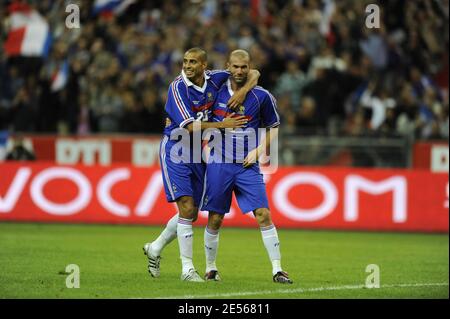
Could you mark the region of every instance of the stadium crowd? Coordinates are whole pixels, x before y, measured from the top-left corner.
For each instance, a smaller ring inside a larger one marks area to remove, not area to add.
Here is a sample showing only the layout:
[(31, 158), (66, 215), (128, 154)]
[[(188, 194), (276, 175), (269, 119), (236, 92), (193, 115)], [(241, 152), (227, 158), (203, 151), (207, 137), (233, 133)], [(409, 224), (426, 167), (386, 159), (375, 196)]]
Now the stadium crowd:
[[(8, 5), (15, 1), (2, 1), (0, 5), (0, 129), (16, 132), (49, 132), (61, 134), (79, 134), (120, 132), (129, 133), (161, 133), (164, 123), (164, 104), (168, 85), (180, 72), (183, 54), (187, 48), (198, 46), (208, 50), (210, 69), (225, 68), (227, 53), (237, 48), (249, 50), (256, 69), (261, 72), (260, 84), (274, 93), (282, 120), (284, 132), (303, 135), (316, 134), (362, 136), (392, 136), (405, 135), (423, 139), (449, 138), (448, 84), (448, 0), (389, 1), (333, 0), (274, 0), (260, 1), (248, 0), (134, 1), (122, 14), (94, 13), (94, 1), (70, 1), (25, 1), (39, 11), (49, 24), (53, 40), (48, 57), (27, 58), (19, 56), (9, 57), (2, 47), (8, 36)], [(81, 11), (81, 29), (66, 28), (66, 6), (70, 3), (78, 4)], [(376, 3), (381, 9), (380, 28), (365, 27), (367, 3)], [(68, 80), (64, 87), (56, 90), (52, 87), (53, 75), (68, 62)]]

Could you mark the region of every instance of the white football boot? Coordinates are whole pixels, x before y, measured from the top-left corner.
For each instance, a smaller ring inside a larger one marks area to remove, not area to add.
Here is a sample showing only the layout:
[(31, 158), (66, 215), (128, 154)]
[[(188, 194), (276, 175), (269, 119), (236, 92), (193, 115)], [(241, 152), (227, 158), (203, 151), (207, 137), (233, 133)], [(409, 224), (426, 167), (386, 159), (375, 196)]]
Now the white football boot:
[(148, 259), (148, 270), (151, 276), (156, 278), (161, 276), (160, 275), (160, 265), (161, 257), (156, 255), (152, 253), (151, 244), (152, 243), (148, 243), (143, 247), (144, 253)]
[(185, 281), (194, 282), (205, 282), (198, 273), (195, 269), (191, 268), (187, 273), (183, 273), (181, 276), (181, 280)]

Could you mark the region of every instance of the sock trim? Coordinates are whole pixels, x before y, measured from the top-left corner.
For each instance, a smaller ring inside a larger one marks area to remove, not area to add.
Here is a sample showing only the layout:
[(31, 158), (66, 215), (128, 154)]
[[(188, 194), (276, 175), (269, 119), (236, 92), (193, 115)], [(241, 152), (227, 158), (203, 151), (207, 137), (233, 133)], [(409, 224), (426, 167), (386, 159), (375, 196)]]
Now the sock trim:
[(192, 225), (193, 220), (191, 219), (187, 219), (179, 217), (178, 222), (178, 224), (187, 225)]
[(207, 233), (213, 236), (214, 236), (218, 235), (219, 231), (220, 230), (213, 230), (207, 227), (206, 226), (205, 230)]
[(267, 231), (269, 231), (275, 228), (275, 226), (273, 223), (272, 225), (260, 227), (260, 229), (262, 232)]

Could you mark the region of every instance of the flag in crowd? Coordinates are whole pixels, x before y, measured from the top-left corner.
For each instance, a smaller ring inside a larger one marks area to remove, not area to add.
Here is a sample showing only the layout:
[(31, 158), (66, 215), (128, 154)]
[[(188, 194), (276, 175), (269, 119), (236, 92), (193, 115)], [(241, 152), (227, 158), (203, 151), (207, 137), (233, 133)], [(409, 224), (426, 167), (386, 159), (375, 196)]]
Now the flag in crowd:
[(51, 43), (51, 34), (48, 22), (35, 10), (26, 4), (22, 3), (13, 3), (8, 7), (9, 17), (9, 30), (6, 42), (5, 43), (5, 51), (8, 56), (43, 57), (48, 55)]
[(137, 1), (135, 0), (95, 0), (93, 11), (95, 15), (101, 14), (99, 15), (106, 16), (116, 15), (118, 16), (125, 12), (128, 7), (135, 2)]

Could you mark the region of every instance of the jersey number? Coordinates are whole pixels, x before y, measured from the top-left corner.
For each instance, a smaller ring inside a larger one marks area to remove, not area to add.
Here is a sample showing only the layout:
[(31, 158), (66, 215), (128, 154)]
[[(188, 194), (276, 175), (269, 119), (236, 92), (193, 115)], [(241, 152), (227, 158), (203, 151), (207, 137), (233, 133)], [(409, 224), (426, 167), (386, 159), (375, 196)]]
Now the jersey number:
[(203, 121), (207, 122), (209, 120), (208, 111), (204, 111), (202, 112), (198, 112), (197, 115), (197, 120), (199, 121)]

